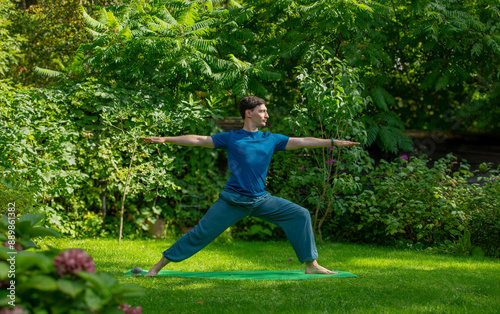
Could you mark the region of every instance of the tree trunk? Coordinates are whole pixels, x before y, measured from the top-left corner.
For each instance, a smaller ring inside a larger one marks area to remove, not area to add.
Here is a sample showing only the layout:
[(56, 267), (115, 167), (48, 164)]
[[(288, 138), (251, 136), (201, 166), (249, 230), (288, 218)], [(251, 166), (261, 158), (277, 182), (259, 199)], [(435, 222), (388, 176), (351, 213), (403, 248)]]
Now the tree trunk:
[(119, 245), (120, 244), (122, 236), (123, 225), (124, 207), (124, 203), (125, 201), (128, 184), (129, 182), (131, 169), (137, 145), (137, 143), (134, 147), (132, 154), (131, 159), (128, 170), (124, 189), (122, 200), (120, 219), (119, 242), (118, 240)]

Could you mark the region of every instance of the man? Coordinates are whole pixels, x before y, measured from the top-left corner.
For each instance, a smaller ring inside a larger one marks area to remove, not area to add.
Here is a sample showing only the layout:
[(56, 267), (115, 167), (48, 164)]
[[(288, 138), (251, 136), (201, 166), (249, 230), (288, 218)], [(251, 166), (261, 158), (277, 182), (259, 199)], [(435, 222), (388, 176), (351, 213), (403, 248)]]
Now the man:
[(187, 146), (200, 146), (209, 148), (226, 149), (230, 174), (224, 190), (219, 194), (219, 198), (194, 228), (184, 235), (166, 251), (160, 261), (147, 272), (146, 276), (156, 276), (163, 267), (170, 262), (179, 262), (192, 256), (211, 242), (229, 227), (249, 215), (258, 217), (278, 225), (282, 227), (300, 262), (305, 264), (305, 274), (332, 274), (333, 272), (319, 265), (316, 260), (318, 256), (315, 244), (310, 215), (308, 210), (287, 200), (272, 196), (265, 190), (267, 171), (274, 151), (289, 150), (303, 148), (315, 148), (333, 146), (354, 146), (360, 143), (327, 139), (323, 139), (308, 137), (299, 138), (259, 131), (259, 127), (264, 127), (269, 117), (264, 100), (255, 96), (247, 96), (240, 100), (240, 113), (245, 122), (242, 130), (221, 133), (210, 136), (187, 135), (174, 137), (156, 137), (142, 138), (145, 142), (158, 143), (168, 143)]

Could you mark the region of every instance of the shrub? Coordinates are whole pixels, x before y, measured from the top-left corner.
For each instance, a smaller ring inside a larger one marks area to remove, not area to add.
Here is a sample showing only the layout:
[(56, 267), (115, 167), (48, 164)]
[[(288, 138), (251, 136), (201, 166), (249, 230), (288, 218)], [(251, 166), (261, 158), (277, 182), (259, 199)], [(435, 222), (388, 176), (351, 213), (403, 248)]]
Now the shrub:
[(428, 167), (429, 160), (425, 157), (399, 158), (391, 163), (384, 161), (377, 167), (363, 178), (364, 190), (356, 195), (348, 195), (343, 199), (348, 209), (346, 213), (335, 217), (337, 229), (330, 230), (337, 240), (359, 241), (386, 244), (402, 243), (410, 246), (432, 247), (445, 246), (456, 251), (469, 237), (472, 244), (460, 251), (471, 254), (472, 246), (479, 246), (488, 256), (497, 256), (499, 247), (499, 187), (493, 177), (494, 172), (488, 173), (486, 179), (478, 177), (479, 182), (486, 180), (484, 184), (469, 182), (475, 177), (466, 161), (460, 162), (451, 154), (444, 158), (435, 161), (432, 167)]
[[(33, 198), (38, 202), (41, 211), (47, 214), (49, 225), (65, 235), (76, 237), (85, 237), (116, 233), (112, 224), (119, 211), (129, 167), (132, 162), (125, 201), (125, 219), (134, 235), (143, 234), (157, 218), (170, 218), (179, 203), (182, 194), (205, 187), (207, 201), (218, 192), (209, 192), (210, 182), (220, 181), (220, 173), (207, 171), (214, 165), (218, 153), (213, 150), (196, 148), (196, 158), (192, 158), (194, 150), (173, 145), (149, 145), (140, 140), (140, 136), (161, 136), (191, 133), (208, 135), (216, 132), (214, 99), (195, 100), (188, 94), (184, 100), (171, 98), (167, 89), (148, 87), (113, 87), (91, 79), (81, 82), (61, 82), (57, 88), (32, 90), (26, 89), (0, 91), (0, 171), (25, 183)], [(103, 194), (106, 200), (107, 231), (101, 233), (98, 214), (102, 209)], [(4, 184), (0, 184), (0, 200), (4, 190), (12, 194), (17, 190)], [(180, 184), (189, 180), (189, 186)]]
[(474, 192), (471, 196), (468, 203), (467, 225), (471, 235), (471, 244), (480, 247), (486, 256), (500, 257), (500, 185), (496, 176), (491, 176), (486, 178), (486, 182), (481, 186), (477, 184), (473, 186)]
[(14, 253), (14, 246), (0, 247), (0, 285), (7, 288), (0, 291), (0, 306), (22, 312), (27, 311), (31, 313), (63, 313), (67, 312), (76, 313), (141, 313), (140, 307), (131, 308), (128, 304), (122, 302), (125, 297), (141, 296), (144, 292), (142, 288), (131, 284), (121, 284), (115, 279), (105, 273), (96, 272), (94, 262), (91, 256), (81, 249), (71, 249), (63, 251), (52, 249), (44, 251), (33, 251), (27, 250), (34, 246), (31, 237), (50, 236), (58, 236), (57, 232), (46, 228), (36, 226), (46, 217), (42, 214), (24, 214), (14, 223), (15, 229), (9, 228), (11, 217), (3, 216), (0, 225), (0, 229), (9, 235), (1, 235), (3, 240), (13, 234), (10, 230), (15, 230), (16, 243), (22, 243), (21, 251)]
[[(363, 125), (358, 118), (370, 99), (362, 96), (363, 86), (359, 80), (357, 69), (350, 67), (345, 62), (333, 57), (327, 50), (319, 49), (314, 52), (310, 68), (300, 67), (296, 69), (302, 95), (302, 103), (295, 104), (291, 116), (286, 119), (288, 123), (281, 132), (293, 136), (305, 137), (330, 138), (357, 141), (365, 144), (366, 132)], [(362, 147), (341, 148), (333, 146), (329, 148), (305, 150), (298, 151), (295, 156), (276, 154), (274, 165), (270, 167), (270, 179), (282, 184), (278, 193), (287, 197), (291, 194), (299, 194), (309, 206), (304, 206), (311, 210), (313, 229), (321, 242), (323, 235), (323, 227), (333, 212), (340, 214), (345, 210), (339, 200), (339, 195), (353, 193), (361, 187), (358, 177), (362, 170), (368, 170), (371, 165), (368, 155)], [(284, 173), (291, 181), (285, 181), (275, 175)], [(274, 169), (277, 167), (285, 169)]]

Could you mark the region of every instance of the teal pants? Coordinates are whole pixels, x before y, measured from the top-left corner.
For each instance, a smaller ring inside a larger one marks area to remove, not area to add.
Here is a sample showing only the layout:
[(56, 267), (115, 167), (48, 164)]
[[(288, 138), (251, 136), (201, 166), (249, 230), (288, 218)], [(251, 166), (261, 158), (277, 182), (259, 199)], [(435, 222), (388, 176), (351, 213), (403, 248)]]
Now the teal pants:
[(214, 240), (228, 228), (247, 216), (257, 217), (282, 227), (300, 262), (309, 262), (317, 259), (318, 255), (314, 239), (309, 211), (302, 207), (287, 200), (273, 196), (267, 192), (263, 196), (250, 197), (225, 189), (219, 194), (219, 198), (195, 227), (176, 241), (170, 248), (163, 252), (163, 256), (173, 262), (179, 262), (190, 257), (202, 249)]

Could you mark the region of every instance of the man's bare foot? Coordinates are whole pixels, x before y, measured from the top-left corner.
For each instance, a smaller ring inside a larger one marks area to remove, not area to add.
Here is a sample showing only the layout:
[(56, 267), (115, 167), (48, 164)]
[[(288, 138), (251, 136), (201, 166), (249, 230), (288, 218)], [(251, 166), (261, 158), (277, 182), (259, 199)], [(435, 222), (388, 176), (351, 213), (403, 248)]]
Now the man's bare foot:
[(170, 262), (167, 258), (163, 257), (161, 257), (163, 258), (144, 275), (145, 276), (157, 276), (160, 270)]
[(314, 261), (308, 262), (306, 262), (305, 274), (336, 274), (339, 272), (333, 272), (319, 265), (315, 259)]

